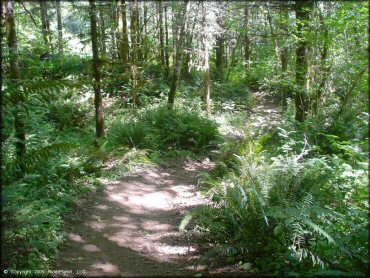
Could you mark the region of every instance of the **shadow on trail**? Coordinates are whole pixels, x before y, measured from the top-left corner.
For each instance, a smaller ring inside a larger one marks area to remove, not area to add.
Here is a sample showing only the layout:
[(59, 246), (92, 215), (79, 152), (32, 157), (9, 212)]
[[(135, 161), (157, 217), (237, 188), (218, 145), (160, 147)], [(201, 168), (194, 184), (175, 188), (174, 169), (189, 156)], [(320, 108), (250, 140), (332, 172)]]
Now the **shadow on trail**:
[(72, 216), (67, 227), (68, 235), (68, 241), (60, 252), (56, 269), (77, 271), (78, 270), (86, 270), (86, 276), (100, 276), (104, 275), (115, 276), (186, 276), (193, 275), (205, 269), (206, 265), (199, 265), (200, 261), (197, 251), (197, 245), (178, 230), (178, 226), (186, 212), (195, 206), (205, 202), (195, 187), (199, 170), (205, 170), (213, 167), (214, 165), (186, 161), (182, 161), (167, 169), (156, 167), (145, 168), (139, 173), (121, 179), (117, 182), (106, 185), (104, 192), (97, 193)]

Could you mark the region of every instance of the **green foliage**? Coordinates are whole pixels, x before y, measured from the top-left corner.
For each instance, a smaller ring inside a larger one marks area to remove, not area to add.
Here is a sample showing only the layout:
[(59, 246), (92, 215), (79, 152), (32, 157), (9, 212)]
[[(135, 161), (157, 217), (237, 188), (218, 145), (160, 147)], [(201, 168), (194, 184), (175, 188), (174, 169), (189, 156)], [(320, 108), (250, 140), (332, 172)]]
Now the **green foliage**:
[(239, 82), (231, 83), (219, 84), (217, 83), (213, 85), (212, 90), (212, 95), (215, 103), (214, 108), (215, 111), (225, 112), (232, 111), (240, 111), (251, 110), (255, 105), (255, 101), (253, 97), (245, 83)]
[(45, 116), (46, 119), (56, 125), (57, 128), (61, 130), (73, 128), (81, 129), (87, 126), (87, 122), (89, 118), (89, 107), (81, 104), (77, 104), (72, 101), (61, 101), (59, 102), (55, 102), (48, 105), (47, 110), (48, 110)]
[[(239, 156), (229, 156), (229, 166), (225, 163), (226, 157), (223, 157), (220, 163), (224, 169), (234, 169), (222, 178), (210, 182), (208, 178), (209, 189), (207, 194), (213, 201), (212, 205), (199, 207), (192, 212), (191, 216), (203, 232), (210, 235), (215, 242), (208, 254), (212, 255), (232, 257), (236, 261), (240, 260), (251, 261), (263, 272), (274, 272), (283, 273), (288, 269), (300, 272), (306, 271), (310, 268), (318, 269), (322, 268), (335, 269), (339, 266), (331, 262), (338, 261), (345, 270), (359, 275), (359, 271), (366, 274), (368, 253), (363, 246), (368, 234), (367, 229), (366, 211), (368, 207), (366, 199), (366, 172), (362, 169), (354, 169), (337, 157), (319, 157), (302, 159), (304, 153), (280, 155), (268, 158), (264, 151), (259, 151), (260, 145), (247, 140), (239, 145)], [(184, 230), (191, 217), (187, 216), (180, 227)], [(358, 235), (357, 240), (347, 240), (349, 236)]]
[[(23, 178), (16, 180), (3, 176), (3, 181), (12, 183), (4, 185), (2, 194), (3, 202), (3, 220), (6, 225), (3, 237), (5, 256), (9, 259), (3, 262), (4, 266), (16, 269), (28, 268), (33, 269), (46, 269), (51, 267), (58, 247), (64, 239), (60, 231), (63, 222), (62, 216), (72, 208), (81, 195), (97, 186), (88, 187), (82, 184), (81, 177), (87, 178), (87, 173), (82, 172), (86, 169), (86, 163), (80, 154), (74, 155), (73, 145), (69, 143), (61, 143), (30, 151), (22, 162), (27, 165), (26, 172)], [(13, 173), (7, 162), (5, 166), (8, 175)], [(70, 155), (64, 155), (69, 150)]]
[(153, 142), (149, 139), (154, 130), (148, 126), (145, 122), (131, 122), (125, 123), (121, 121), (116, 121), (118, 122), (114, 122), (110, 128), (109, 138), (108, 139), (109, 143), (112, 147), (116, 147), (125, 146), (133, 148), (144, 148), (151, 147)]
[(165, 105), (160, 107), (143, 111), (136, 120), (126, 123), (122, 122), (115, 122), (110, 129), (108, 139), (109, 143), (112, 147), (123, 146), (127, 146), (131, 147), (165, 151), (178, 149), (189, 150), (195, 152), (199, 152), (208, 149), (215, 144), (218, 134), (217, 125), (211, 120), (196, 113), (192, 113), (189, 111), (184, 111), (177, 109), (168, 109)]

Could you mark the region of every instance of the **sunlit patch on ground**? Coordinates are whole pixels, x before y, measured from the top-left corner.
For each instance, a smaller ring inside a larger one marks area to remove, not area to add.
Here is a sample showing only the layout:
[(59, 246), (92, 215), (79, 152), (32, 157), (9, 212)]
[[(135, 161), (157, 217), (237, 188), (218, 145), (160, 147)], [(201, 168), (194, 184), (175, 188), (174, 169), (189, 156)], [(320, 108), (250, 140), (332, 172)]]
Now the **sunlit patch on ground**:
[[(89, 276), (110, 275), (144, 275), (177, 273), (182, 275), (203, 269), (196, 261), (198, 257), (194, 255), (197, 249), (185, 234), (181, 233), (178, 228), (185, 211), (194, 206), (206, 202), (196, 187), (197, 175), (200, 169), (211, 169), (215, 165), (208, 160), (197, 162), (189, 159), (181, 162), (176, 168), (166, 169), (151, 167), (140, 171), (135, 175), (125, 177), (121, 179), (119, 184), (107, 183), (104, 197), (92, 203), (86, 214), (80, 214), (81, 224), (77, 229), (79, 234), (70, 233), (69, 238), (72, 244), (59, 255), (64, 258), (59, 261), (60, 267), (67, 268), (79, 268), (88, 270)], [(84, 258), (77, 263), (74, 259), (79, 256)]]

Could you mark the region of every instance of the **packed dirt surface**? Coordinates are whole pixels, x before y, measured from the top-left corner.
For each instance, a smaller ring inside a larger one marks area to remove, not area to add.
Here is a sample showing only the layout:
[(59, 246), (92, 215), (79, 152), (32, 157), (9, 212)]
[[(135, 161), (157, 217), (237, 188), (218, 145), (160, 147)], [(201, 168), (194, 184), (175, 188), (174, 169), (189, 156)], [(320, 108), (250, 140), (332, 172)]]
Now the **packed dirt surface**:
[(269, 97), (267, 93), (260, 91), (253, 94), (256, 100), (256, 106), (253, 110), (251, 114), (250, 121), (252, 128), (252, 136), (257, 137), (266, 133), (272, 130), (278, 126), (282, 121), (281, 116), (282, 112), (281, 105), (275, 98)]
[(79, 207), (75, 215), (71, 216), (67, 227), (68, 241), (60, 252), (56, 267), (57, 270), (72, 270), (73, 275), (80, 274), (87, 276), (191, 276), (201, 273), (221, 273), (222, 269), (208, 269), (214, 263), (203, 263), (198, 254), (199, 246), (194, 238), (190, 239), (188, 234), (179, 231), (179, 225), (184, 216), (192, 207), (206, 202), (202, 197), (197, 185), (199, 171), (212, 169), (215, 165), (207, 159), (200, 162), (186, 159), (174, 161), (170, 167), (149, 166), (141, 169), (136, 173), (109, 184), (105, 186), (104, 192), (100, 192)]
[[(237, 265), (224, 267), (225, 259), (205, 259), (201, 255), (207, 245), (206, 238), (196, 237), (193, 233), (179, 232), (179, 225), (186, 214), (195, 206), (208, 202), (203, 197), (197, 184), (200, 171), (209, 171), (216, 165), (207, 158), (200, 162), (189, 159), (174, 160), (166, 166), (144, 166), (131, 175), (123, 177), (117, 181), (106, 184), (103, 191), (88, 197), (78, 208), (74, 215), (69, 217), (68, 223), (65, 228), (68, 240), (59, 253), (56, 266), (56, 270), (66, 271), (67, 276), (114, 276), (118, 277), (145, 276), (184, 276), (188, 277), (215, 276), (255, 276), (251, 273), (244, 273)], [(249, 121), (253, 137), (263, 134), (278, 124), (281, 119), (281, 114), (278, 103), (274, 100), (269, 100), (265, 93), (255, 92), (257, 105), (252, 112)]]

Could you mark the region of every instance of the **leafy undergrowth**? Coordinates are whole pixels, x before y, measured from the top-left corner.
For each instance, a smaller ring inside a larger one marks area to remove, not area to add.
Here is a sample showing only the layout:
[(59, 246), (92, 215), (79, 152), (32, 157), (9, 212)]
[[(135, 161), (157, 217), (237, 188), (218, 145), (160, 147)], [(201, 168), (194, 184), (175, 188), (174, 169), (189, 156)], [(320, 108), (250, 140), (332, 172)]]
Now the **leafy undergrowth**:
[[(255, 140), (245, 138), (236, 142), (225, 142), (218, 155), (217, 166), (213, 173), (202, 175), (203, 190), (212, 201), (211, 205), (196, 207), (183, 221), (180, 228), (184, 229), (190, 221), (194, 221), (196, 231), (201, 233), (210, 239), (210, 247), (206, 255), (222, 257), (230, 263), (240, 262), (250, 265), (247, 271), (285, 275), (342, 275), (365, 276), (368, 270), (369, 260), (368, 247), (368, 177), (366, 151), (366, 134), (361, 132), (366, 128), (359, 123), (359, 128), (342, 132), (340, 119), (331, 125), (319, 125), (320, 121), (329, 120), (328, 115), (320, 115), (300, 126), (293, 124), (292, 112), (289, 108), (285, 115), (286, 123), (271, 134), (266, 134)], [(317, 135), (327, 139), (317, 141)]]
[(107, 147), (113, 149), (119, 147), (125, 147), (154, 150), (165, 153), (171, 151), (188, 151), (198, 153), (208, 150), (216, 145), (218, 138), (218, 128), (217, 124), (205, 116), (195, 111), (183, 110), (177, 108), (169, 109), (165, 106), (161, 106), (141, 111), (138, 116), (130, 121), (119, 120), (114, 122), (110, 128)]

